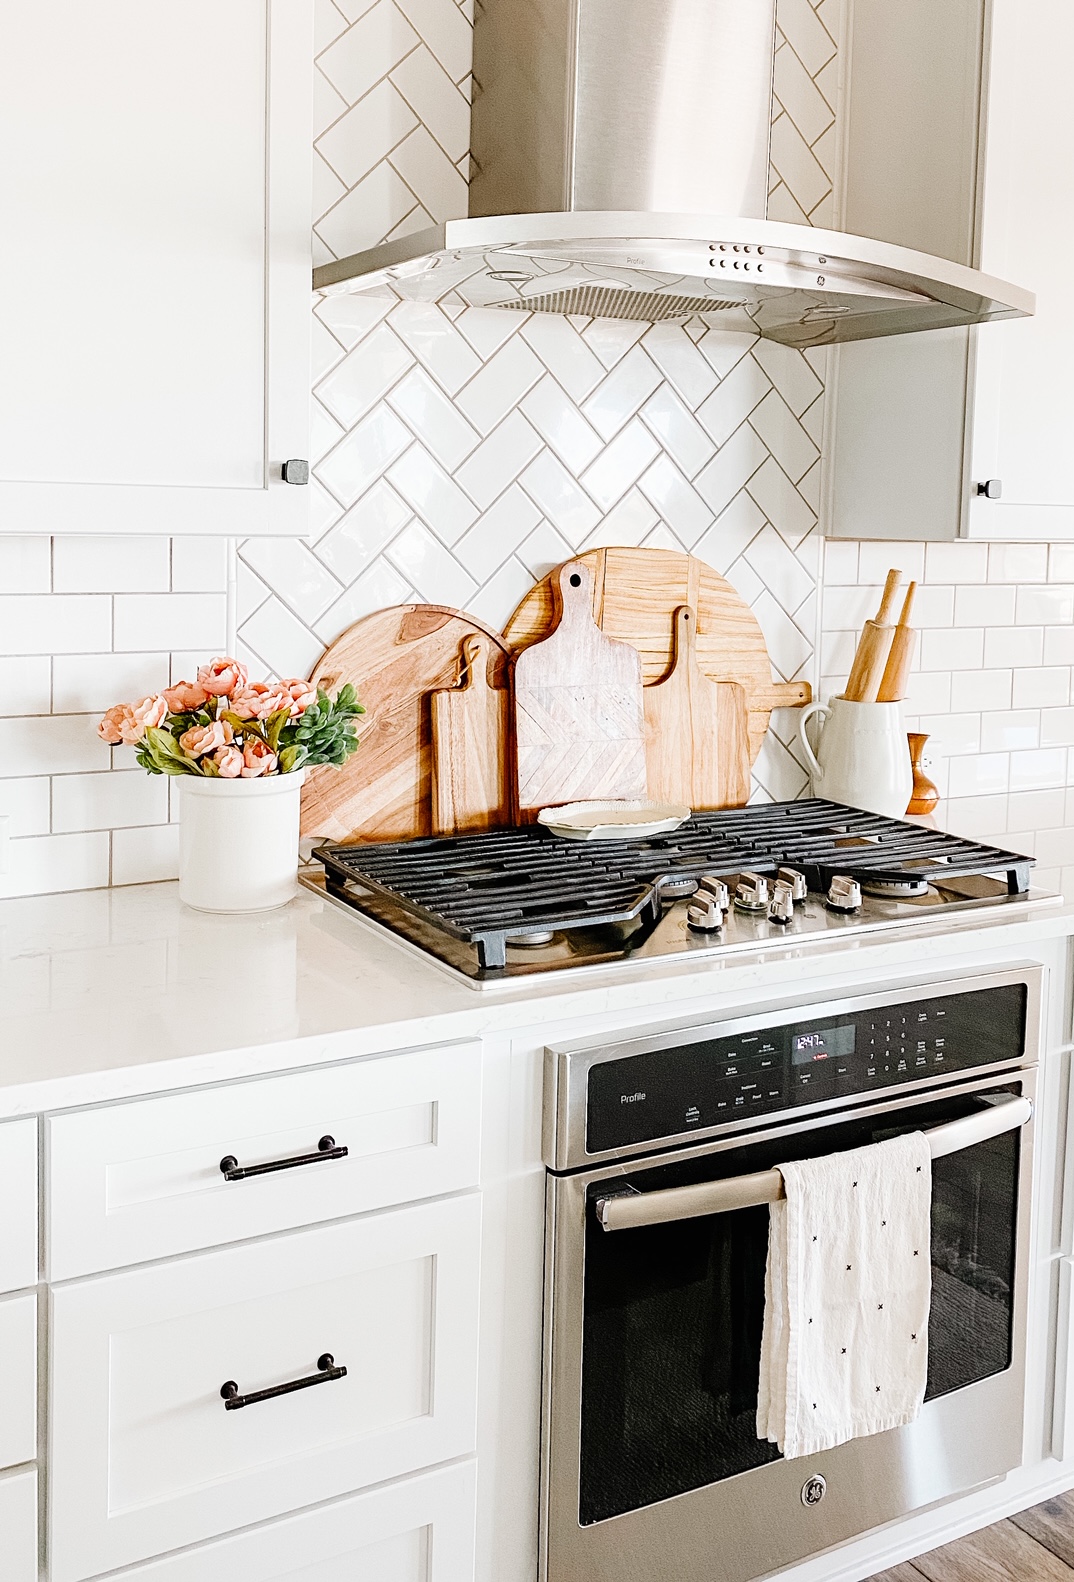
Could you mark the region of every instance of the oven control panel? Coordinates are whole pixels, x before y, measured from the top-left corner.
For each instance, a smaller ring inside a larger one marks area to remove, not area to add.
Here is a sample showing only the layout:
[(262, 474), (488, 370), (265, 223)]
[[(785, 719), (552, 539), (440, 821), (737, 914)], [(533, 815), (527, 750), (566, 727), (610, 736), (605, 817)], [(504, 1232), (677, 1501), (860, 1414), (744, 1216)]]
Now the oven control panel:
[(709, 1129), (744, 1119), (916, 1082), (995, 1063), (1018, 1060), (1024, 1053), (1027, 995), (1025, 983), (1015, 983), (746, 1030), (729, 1036), (692, 1038), (677, 1045), (594, 1063), (587, 1078), (586, 1149), (593, 1154)]

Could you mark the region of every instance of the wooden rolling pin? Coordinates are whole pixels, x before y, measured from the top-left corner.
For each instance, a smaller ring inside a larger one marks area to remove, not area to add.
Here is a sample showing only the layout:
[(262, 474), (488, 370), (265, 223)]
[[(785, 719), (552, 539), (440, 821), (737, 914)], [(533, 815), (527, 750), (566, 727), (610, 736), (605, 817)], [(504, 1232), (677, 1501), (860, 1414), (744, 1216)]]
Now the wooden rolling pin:
[(865, 622), (843, 697), (849, 701), (876, 702), (891, 649), (894, 632), (892, 616), (901, 576), (900, 570), (892, 569), (888, 574), (881, 602), (876, 617)]
[(910, 581), (900, 617), (892, 638), (890, 651), (877, 696), (879, 702), (901, 701), (905, 695), (916, 643), (917, 632), (909, 623), (917, 586), (916, 582)]

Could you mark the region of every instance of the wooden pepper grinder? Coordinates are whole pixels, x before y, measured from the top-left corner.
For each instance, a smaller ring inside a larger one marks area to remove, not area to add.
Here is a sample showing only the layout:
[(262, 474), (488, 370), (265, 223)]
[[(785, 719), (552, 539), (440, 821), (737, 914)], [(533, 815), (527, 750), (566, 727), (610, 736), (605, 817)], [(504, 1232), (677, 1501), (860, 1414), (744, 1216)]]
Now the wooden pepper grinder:
[(938, 789), (926, 773), (923, 764), (925, 745), (929, 739), (928, 734), (910, 732), (908, 736), (909, 753), (913, 772), (913, 786), (911, 798), (907, 808), (907, 815), (922, 815), (931, 813), (937, 805), (939, 798)]

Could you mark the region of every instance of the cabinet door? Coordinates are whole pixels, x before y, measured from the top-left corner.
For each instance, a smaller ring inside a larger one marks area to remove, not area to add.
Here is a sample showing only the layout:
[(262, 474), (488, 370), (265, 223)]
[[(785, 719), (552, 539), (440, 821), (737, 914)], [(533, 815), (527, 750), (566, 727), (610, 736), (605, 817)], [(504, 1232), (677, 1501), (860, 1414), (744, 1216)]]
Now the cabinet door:
[(0, 0), (0, 210), (5, 218), (0, 263), (0, 335), (5, 370), (0, 389), (0, 529), (21, 533), (215, 533), (305, 532), (308, 490), (283, 482), (281, 463), (308, 457), (312, 40), (312, 0), (55, 0), (47, 6)]
[(269, 1582), (472, 1582), (474, 1571), (475, 1463), (471, 1461), (378, 1489), (123, 1573), (125, 1582)]
[(36, 1433), (37, 1371), (37, 1293), (27, 1293), (0, 1301), (0, 1467), (10, 1467), (34, 1460), (37, 1454)]
[(26, 1117), (0, 1125), (0, 1252), (0, 1292), (36, 1285), (38, 1277), (38, 1123), (36, 1117)]
[(976, 536), (1046, 540), (1074, 536), (1074, 470), (1069, 463), (1074, 426), (1074, 385), (1069, 374), (1074, 355), (1074, 318), (1070, 310), (1070, 261), (1074, 248), (1074, 209), (1063, 197), (1064, 176), (1074, 165), (1074, 118), (1071, 114), (1069, 64), (1074, 55), (1074, 10), (1066, 0), (993, 0), (983, 201), (981, 267), (1037, 292), (1035, 317), (979, 331), (973, 449), (974, 479), (998, 478), (1003, 488), (999, 501), (970, 496), (970, 533)]
[[(472, 1194), (53, 1289), (50, 1460), (51, 1582), (72, 1582), (473, 1452), (475, 1444), (479, 1239), (479, 1198)], [(243, 1397), (320, 1375), (320, 1382), (229, 1410), (220, 1392), (232, 1380)], [(346, 1376), (324, 1378), (324, 1352)]]

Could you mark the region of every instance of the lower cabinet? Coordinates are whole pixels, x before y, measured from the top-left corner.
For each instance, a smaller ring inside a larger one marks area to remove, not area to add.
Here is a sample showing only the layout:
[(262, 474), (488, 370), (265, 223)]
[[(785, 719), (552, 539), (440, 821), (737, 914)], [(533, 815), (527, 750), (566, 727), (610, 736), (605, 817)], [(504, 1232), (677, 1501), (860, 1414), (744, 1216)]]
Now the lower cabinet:
[(0, 1477), (0, 1572), (5, 1582), (38, 1582), (38, 1537), (36, 1472), (26, 1471)]
[(472, 1582), (474, 1574), (475, 1464), (469, 1461), (366, 1493), (124, 1573), (124, 1582)]
[[(475, 1445), (480, 1222), (479, 1197), (469, 1194), (52, 1288), (50, 1417), (50, 1582), (75, 1582), (473, 1452)], [(370, 1582), (441, 1578), (420, 1559), (421, 1544), (403, 1531), (392, 1539), (401, 1558), (371, 1562)], [(230, 1577), (364, 1578), (363, 1568), (334, 1570), (326, 1569), (263, 1571), (240, 1564)]]
[(9, 1467), (35, 1460), (37, 1453), (36, 1432), (37, 1362), (37, 1293), (31, 1292), (0, 1300), (0, 1467)]

